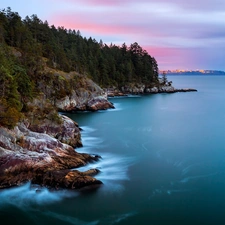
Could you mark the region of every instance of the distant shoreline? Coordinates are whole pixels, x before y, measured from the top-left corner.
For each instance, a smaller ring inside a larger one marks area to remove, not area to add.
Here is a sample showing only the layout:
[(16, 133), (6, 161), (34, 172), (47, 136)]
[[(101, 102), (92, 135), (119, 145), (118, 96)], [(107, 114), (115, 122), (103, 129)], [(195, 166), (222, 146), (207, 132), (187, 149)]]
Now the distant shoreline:
[(159, 74), (164, 75), (162, 74), (171, 75), (225, 75), (225, 71), (221, 70), (185, 70), (176, 69), (172, 70), (159, 70)]
[(225, 76), (225, 72), (224, 74), (205, 74), (201, 73), (197, 74), (196, 72), (196, 74), (188, 73), (169, 73), (165, 75), (169, 76), (173, 75), (171, 76)]

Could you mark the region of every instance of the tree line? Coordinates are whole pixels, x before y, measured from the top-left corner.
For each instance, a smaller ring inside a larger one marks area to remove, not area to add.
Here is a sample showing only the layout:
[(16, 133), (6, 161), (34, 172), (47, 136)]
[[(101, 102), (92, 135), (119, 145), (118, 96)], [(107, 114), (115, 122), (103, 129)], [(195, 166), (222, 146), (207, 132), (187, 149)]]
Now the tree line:
[(48, 64), (64, 71), (76, 71), (80, 73), (89, 75), (94, 81), (103, 86), (114, 84), (117, 85), (123, 85), (128, 82), (140, 82), (147, 83), (157, 81), (158, 75), (158, 67), (157, 62), (154, 57), (152, 57), (137, 43), (132, 43), (129, 47), (124, 43), (121, 47), (112, 44), (109, 46), (103, 43), (101, 39), (99, 43), (93, 38), (82, 37), (80, 32), (62, 27), (57, 28), (53, 25), (49, 26), (47, 21), (43, 22), (36, 15), (26, 16), (23, 21), (17, 12), (12, 12), (10, 8), (5, 9), (1, 11), (0, 20), (0, 27), (1, 33), (0, 40), (5, 42), (8, 45), (21, 49), (28, 57), (25, 56), (24, 63), (27, 66), (32, 66), (32, 63), (36, 62), (35, 58), (40, 57), (44, 57), (48, 58)]
[[(80, 30), (73, 30), (60, 27), (50, 26), (47, 21), (42, 21), (37, 15), (27, 16), (23, 19), (17, 12), (13, 12), (10, 8), (0, 10), (0, 59), (1, 63), (0, 68), (0, 112), (6, 112), (8, 108), (12, 111), (16, 110), (19, 112), (24, 110), (25, 102), (32, 98), (37, 90), (35, 85), (39, 74), (43, 69), (43, 58), (45, 58), (48, 66), (60, 70), (67, 72), (74, 71), (89, 77), (102, 87), (114, 86), (118, 88), (129, 83), (143, 83), (149, 85), (158, 82), (158, 67), (157, 62), (154, 57), (150, 56), (137, 42), (133, 43), (128, 46), (124, 43), (121, 47), (113, 44), (109, 45), (104, 44), (101, 39), (98, 43), (93, 37), (86, 38), (81, 36)], [(11, 54), (13, 50), (15, 54)]]

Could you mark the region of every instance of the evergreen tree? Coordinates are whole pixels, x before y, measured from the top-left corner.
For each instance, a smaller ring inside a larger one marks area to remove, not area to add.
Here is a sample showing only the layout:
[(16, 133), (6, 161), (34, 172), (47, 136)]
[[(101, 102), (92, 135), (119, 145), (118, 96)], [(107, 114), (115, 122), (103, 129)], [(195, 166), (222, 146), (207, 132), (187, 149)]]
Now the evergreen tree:
[[(140, 82), (148, 85), (158, 82), (158, 68), (157, 61), (152, 57), (136, 42), (132, 43), (129, 47), (124, 42), (121, 47), (112, 44), (108, 45), (104, 44), (101, 39), (98, 43), (93, 37), (87, 38), (81, 36), (81, 32), (62, 27), (49, 26), (47, 21), (43, 22), (35, 14), (22, 20), (18, 13), (12, 12), (9, 8), (0, 12), (0, 43), (5, 43), (9, 46), (17, 48), (21, 51), (22, 55), (20, 59), (19, 68), (23, 68), (24, 72), (18, 71), (17, 80), (21, 87), (17, 90), (25, 89), (22, 84), (21, 79), (27, 80), (26, 85), (30, 83), (27, 78), (35, 84), (39, 71), (43, 69), (42, 57), (47, 58), (47, 65), (54, 68), (68, 72), (74, 70), (79, 73), (87, 75), (102, 86), (118, 85), (119, 86), (132, 82)], [(27, 87), (28, 91), (31, 88)]]

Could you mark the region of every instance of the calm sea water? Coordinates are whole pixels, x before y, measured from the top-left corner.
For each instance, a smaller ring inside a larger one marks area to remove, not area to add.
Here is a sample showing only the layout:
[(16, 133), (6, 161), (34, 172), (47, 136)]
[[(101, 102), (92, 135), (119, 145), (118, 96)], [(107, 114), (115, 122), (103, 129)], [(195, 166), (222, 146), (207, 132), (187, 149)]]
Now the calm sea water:
[(67, 225), (71, 224), (78, 225), (109, 225), (113, 224), (124, 225), (138, 224), (145, 225), (164, 225), (208, 224), (212, 225), (225, 224), (225, 88), (225, 76), (168, 76), (176, 88), (188, 87), (197, 88), (198, 92), (166, 94), (161, 94), (110, 99), (117, 109), (90, 113), (66, 114), (79, 123), (83, 129), (82, 136), (84, 147), (76, 150), (80, 152), (94, 153), (102, 155), (102, 161), (87, 166), (81, 170), (98, 167), (102, 172), (96, 177), (104, 182), (103, 186), (95, 191), (80, 193), (68, 191), (63, 191), (52, 193), (47, 190), (37, 193), (27, 184), (21, 187), (0, 192), (0, 224), (16, 224)]

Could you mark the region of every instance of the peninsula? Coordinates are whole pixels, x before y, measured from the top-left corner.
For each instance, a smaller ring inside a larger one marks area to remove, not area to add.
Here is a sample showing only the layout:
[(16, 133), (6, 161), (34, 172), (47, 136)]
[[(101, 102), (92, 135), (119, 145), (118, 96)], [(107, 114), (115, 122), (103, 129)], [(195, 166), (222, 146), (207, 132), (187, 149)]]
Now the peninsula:
[(95, 168), (81, 173), (77, 168), (97, 160), (101, 160), (101, 156), (75, 152), (75, 148), (82, 146), (79, 124), (58, 112), (94, 111), (105, 109), (114, 108), (113, 104), (107, 100), (109, 95), (113, 96), (121, 94), (169, 93), (189, 91), (197, 91), (193, 89), (175, 89), (166, 78), (160, 79), (158, 75), (158, 68), (157, 61), (144, 50), (135, 42), (128, 47), (125, 43), (120, 47), (113, 45), (108, 46), (91, 38), (87, 39), (81, 36), (80, 31), (68, 30), (62, 27), (49, 26), (47, 21), (42, 22), (35, 14), (22, 20), (18, 13), (8, 9), (0, 11), (0, 59), (1, 63), (0, 68), (0, 188), (6, 188), (20, 185), (29, 181), (35, 184), (55, 189), (63, 188), (76, 189), (87, 187), (97, 187), (103, 183), (93, 176), (101, 171)]

